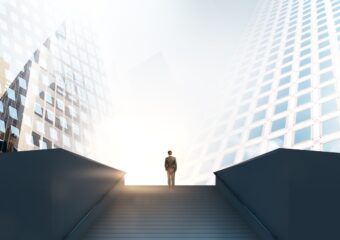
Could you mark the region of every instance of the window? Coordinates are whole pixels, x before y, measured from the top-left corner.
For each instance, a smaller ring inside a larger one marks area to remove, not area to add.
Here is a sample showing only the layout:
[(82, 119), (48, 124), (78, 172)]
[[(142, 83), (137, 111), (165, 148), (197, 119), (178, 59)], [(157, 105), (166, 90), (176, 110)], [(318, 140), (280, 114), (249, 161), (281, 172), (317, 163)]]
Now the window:
[(266, 114), (266, 110), (262, 110), (262, 111), (257, 112), (254, 114), (253, 121), (254, 122), (264, 119)]
[(326, 50), (325, 50), (319, 53), (319, 59), (321, 59), (327, 56), (330, 56), (331, 53), (329, 49), (328, 49)]
[(332, 79), (334, 76), (332, 71), (327, 71), (329, 72), (322, 73), (320, 76), (320, 82), (324, 82)]
[(5, 133), (5, 124), (3, 120), (0, 120), (0, 131), (4, 133)]
[(326, 33), (328, 32), (324, 33), (318, 36), (318, 40), (321, 40), (328, 37), (328, 33)]
[(64, 111), (64, 102), (62, 100), (58, 99), (57, 100), (57, 108), (63, 111)]
[(323, 151), (332, 152), (340, 152), (340, 139), (335, 139), (337, 140), (333, 140), (329, 142), (323, 144)]
[(285, 50), (284, 55), (286, 55), (292, 53), (294, 51), (294, 47), (292, 47), (290, 48)]
[(291, 56), (293, 55), (289, 56), (285, 58), (284, 58), (282, 63), (285, 64), (291, 62), (293, 60), (293, 56)]
[(320, 43), (319, 44), (318, 46), (320, 49), (324, 47), (329, 46), (330, 42), (327, 40), (325, 41), (324, 41)]
[(326, 60), (322, 62), (319, 64), (320, 70), (324, 69), (325, 68), (333, 66), (332, 65), (332, 61), (333, 60), (329, 59), (327, 60)]
[(23, 106), (28, 105), (27, 100), (26, 102), (26, 97), (20, 94), (20, 99), (21, 103)]
[(338, 109), (337, 103), (335, 99), (333, 99), (322, 103), (321, 106), (321, 111), (322, 115), (324, 115), (337, 111)]
[(51, 105), (53, 105), (54, 99), (53, 98), (49, 93), (45, 92), (45, 98), (46, 102), (50, 104)]
[(46, 114), (45, 119), (49, 122), (53, 124), (55, 118), (55, 114), (51, 111), (50, 110), (46, 110)]
[(277, 99), (283, 98), (288, 96), (289, 94), (289, 88), (287, 88), (280, 90), (277, 94)]
[(60, 117), (60, 123), (63, 128), (67, 129), (68, 128), (67, 121), (64, 117)]
[(236, 152), (230, 152), (232, 153), (228, 153), (224, 155), (221, 166), (223, 168), (227, 166), (228, 165), (232, 164), (234, 161), (236, 156)]
[(0, 112), (3, 112), (3, 103), (4, 102), (0, 101)]
[(257, 103), (257, 107), (267, 104), (269, 99), (269, 96), (265, 96), (263, 97), (258, 99)]
[(26, 90), (27, 88), (26, 80), (20, 77), (19, 78), (19, 86), (24, 89)]
[(269, 140), (268, 145), (268, 147), (267, 147), (269, 151), (279, 148), (283, 147), (284, 143), (284, 136), (279, 136), (281, 137), (277, 137)]
[(277, 63), (273, 63), (271, 64), (266, 67), (266, 71), (269, 71), (275, 68), (276, 64)]
[(10, 106), (9, 107), (9, 113), (10, 117), (16, 120), (18, 119), (17, 116), (17, 110), (14, 108)]
[(287, 42), (286, 43), (286, 47), (294, 44), (295, 43), (295, 39), (293, 39)]
[(46, 142), (45, 142), (42, 140), (40, 140), (40, 149), (47, 149), (47, 145)]
[(268, 81), (272, 79), (274, 75), (274, 73), (270, 73), (266, 75), (265, 75), (263, 79), (265, 80), (263, 81)]
[(299, 123), (309, 120), (311, 117), (311, 111), (310, 109), (306, 109), (301, 111), (300, 111), (296, 113), (296, 124)]
[(288, 106), (288, 102), (286, 101), (287, 102), (280, 103), (275, 106), (275, 110), (274, 114), (278, 114), (283, 112), (286, 111), (287, 111)]
[(271, 88), (271, 83), (268, 84), (261, 87), (260, 93), (264, 93), (270, 90)]
[(305, 47), (311, 44), (311, 41), (309, 40), (307, 40), (301, 43), (301, 48)]
[(281, 74), (284, 74), (290, 72), (292, 69), (292, 65), (289, 65), (281, 69)]
[(260, 150), (258, 145), (252, 145), (254, 146), (250, 146), (245, 149), (244, 154), (244, 160), (246, 160), (257, 156), (257, 154), (258, 156), (260, 152), (258, 151)]
[(300, 67), (301, 67), (307, 64), (311, 63), (311, 58), (309, 57), (306, 58), (300, 61)]
[(32, 132), (32, 134), (33, 144), (38, 147), (40, 146), (39, 141), (40, 143), (40, 135), (34, 132)]
[(279, 84), (281, 86), (290, 82), (291, 80), (291, 76), (287, 76), (282, 78), (281, 77)]
[(308, 33), (306, 33), (301, 36), (301, 40), (303, 40), (307, 38), (310, 38), (311, 34), (309, 31)]
[(19, 129), (16, 127), (12, 125), (11, 126), (11, 132), (17, 136), (18, 138), (20, 134), (19, 133)]
[(13, 89), (9, 88), (7, 90), (8, 97), (12, 100), (15, 101), (16, 100), (15, 95), (15, 91)]
[(299, 73), (299, 78), (302, 78), (306, 76), (310, 75), (311, 71), (311, 69), (309, 68), (308, 68), (301, 70)]
[(298, 91), (299, 91), (310, 88), (311, 86), (311, 82), (310, 80), (306, 80), (304, 81), (303, 81), (298, 84)]
[(262, 125), (251, 129), (249, 134), (249, 138), (248, 138), (249, 140), (252, 139), (259, 137), (262, 135), (263, 126)]
[(306, 141), (311, 139), (311, 127), (305, 127), (305, 128), (295, 131), (294, 138), (294, 143), (296, 144), (301, 142)]
[(35, 105), (34, 110), (37, 115), (42, 116), (43, 115), (43, 111), (41, 105), (37, 103), (35, 103)]
[(320, 91), (321, 97), (325, 97), (336, 93), (335, 88), (336, 87), (332, 84), (333, 85), (328, 85), (320, 89)]
[(243, 118), (237, 119), (234, 123), (233, 128), (234, 130), (244, 126), (246, 118), (244, 116)]
[(326, 120), (321, 123), (322, 127), (322, 135), (325, 135), (330, 134), (336, 132), (340, 130), (340, 121), (339, 117), (336, 117), (328, 120)]
[(311, 100), (311, 94), (309, 93), (308, 93), (298, 96), (297, 101), (297, 106), (299, 106), (310, 102)]
[(285, 117), (283, 118), (278, 119), (274, 121), (273, 120), (272, 126), (271, 132), (272, 130), (272, 132), (285, 128), (286, 123), (286, 119)]
[(310, 53), (311, 51), (309, 47), (308, 49), (306, 49), (302, 51), (301, 50), (300, 57), (302, 57)]
[(321, 31), (327, 30), (327, 26), (326, 25), (318, 28), (318, 32), (323, 32)]

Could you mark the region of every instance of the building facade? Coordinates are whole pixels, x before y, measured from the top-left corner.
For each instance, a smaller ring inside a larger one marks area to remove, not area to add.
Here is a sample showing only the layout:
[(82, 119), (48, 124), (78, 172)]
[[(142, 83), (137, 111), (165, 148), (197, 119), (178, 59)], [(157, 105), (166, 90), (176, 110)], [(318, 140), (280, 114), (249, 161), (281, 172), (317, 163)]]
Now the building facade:
[(328, 151), (340, 151), (340, 34), (340, 0), (260, 0), (253, 18), (248, 27), (241, 45), (237, 60), (230, 75), (224, 101), (225, 105), (221, 112), (207, 120), (207, 123), (188, 157), (188, 161), (199, 163), (188, 167), (193, 169), (192, 178), (198, 183), (214, 183), (214, 178), (212, 172), (246, 160), (279, 147)]
[[(91, 150), (91, 142), (93, 143), (93, 131), (103, 115), (109, 111), (108, 89), (107, 84), (104, 80), (104, 74), (101, 67), (102, 63), (98, 56), (98, 47), (95, 42), (94, 35), (87, 25), (73, 19), (60, 24), (52, 32), (50, 28), (56, 26), (55, 22), (48, 24), (40, 31), (47, 35), (37, 48), (25, 45), (25, 41), (18, 46), (32, 52), (28, 58), (25, 53), (19, 56), (9, 50), (3, 50), (2, 54), (6, 56), (0, 62), (1, 91), (0, 112), (0, 128), (1, 138), (8, 138), (8, 133), (14, 133), (17, 137), (16, 147), (20, 150), (26, 150), (56, 148), (63, 148), (86, 156)], [(11, 0), (1, 7), (11, 17)], [(14, 38), (14, 34), (10, 32), (1, 40)], [(13, 24), (6, 18), (0, 19), (2, 23)], [(23, 6), (28, 4), (22, 1)], [(19, 3), (18, 8), (22, 8)]]

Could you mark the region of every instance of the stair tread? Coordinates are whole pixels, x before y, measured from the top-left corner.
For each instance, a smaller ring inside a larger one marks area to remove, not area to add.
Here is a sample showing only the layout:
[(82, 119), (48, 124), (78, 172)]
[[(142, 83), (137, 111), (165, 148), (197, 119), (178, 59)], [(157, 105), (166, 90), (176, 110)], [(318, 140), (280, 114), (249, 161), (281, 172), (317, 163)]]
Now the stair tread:
[(214, 186), (177, 186), (174, 192), (169, 191), (166, 186), (127, 186), (113, 199), (111, 204), (102, 214), (89, 229), (85, 236), (84, 240), (117, 239), (226, 239), (246, 239), (252, 240), (257, 238), (253, 232), (234, 209), (227, 203)]

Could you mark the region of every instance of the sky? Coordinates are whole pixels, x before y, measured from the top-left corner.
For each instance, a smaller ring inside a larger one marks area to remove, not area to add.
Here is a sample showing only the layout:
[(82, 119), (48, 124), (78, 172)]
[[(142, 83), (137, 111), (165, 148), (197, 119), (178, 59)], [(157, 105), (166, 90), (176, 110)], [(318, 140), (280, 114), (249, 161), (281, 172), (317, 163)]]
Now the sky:
[(67, 11), (90, 17), (96, 31), (107, 77), (112, 89), (112, 98), (113, 116), (108, 116), (99, 124), (96, 132), (98, 139), (90, 156), (100, 162), (127, 171), (126, 184), (166, 184), (166, 176), (163, 165), (168, 150), (172, 150), (177, 159), (179, 167), (177, 174), (186, 175), (190, 170), (180, 168), (184, 161), (189, 161), (185, 157), (193, 139), (199, 134), (201, 126), (205, 118), (221, 110), (223, 104), (221, 100), (228, 80), (228, 68), (237, 52), (242, 35), (256, 5), (259, 0), (102, 0), (68, 1), (64, 0)]

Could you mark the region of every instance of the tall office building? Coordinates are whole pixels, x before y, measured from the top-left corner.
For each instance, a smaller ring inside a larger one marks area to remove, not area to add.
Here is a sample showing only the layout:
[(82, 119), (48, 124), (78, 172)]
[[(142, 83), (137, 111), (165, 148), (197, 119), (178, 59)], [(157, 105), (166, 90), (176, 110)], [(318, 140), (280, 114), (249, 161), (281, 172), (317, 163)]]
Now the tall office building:
[[(9, 45), (0, 51), (0, 76), (1, 80), (0, 123), (0, 132), (1, 138), (7, 138), (8, 133), (14, 133), (18, 138), (16, 145), (19, 150), (25, 150), (55, 148), (60, 147), (84, 155), (89, 154), (94, 128), (99, 123), (103, 113), (108, 111), (107, 87), (101, 67), (101, 62), (97, 55), (98, 48), (95, 42), (94, 36), (88, 26), (73, 19), (63, 23), (59, 22), (59, 27), (55, 28), (57, 21), (53, 22), (41, 16), (37, 17), (36, 22), (24, 18), (12, 17), (18, 15), (22, 9), (32, 9), (32, 2), (14, 1), (17, 5), (13, 7), (10, 1), (0, 7), (0, 26), (9, 29), (0, 38), (2, 42), (7, 41)], [(40, 37), (34, 38), (35, 34), (24, 28), (26, 25), (34, 28)], [(13, 26), (13, 18), (20, 22), (15, 25), (17, 29)], [(16, 40), (17, 34), (23, 41)], [(35, 41), (40, 41), (38, 45)]]
[(47, 37), (53, 33), (62, 22), (62, 16), (56, 12), (54, 7), (48, 1), (38, 0), (32, 0), (28, 1), (22, 0), (0, 1), (0, 86), (0, 93), (4, 92), (31, 56), (34, 51), (45, 41)]
[(231, 72), (223, 110), (218, 115), (208, 120), (205, 128), (187, 159), (193, 164), (187, 168), (192, 168), (192, 179), (198, 183), (213, 183), (214, 178), (211, 172), (246, 160), (279, 147), (331, 151), (340, 151), (340, 107), (339, 103), (340, 85), (340, 0), (260, 0), (247, 30), (234, 67), (235, 71)]

